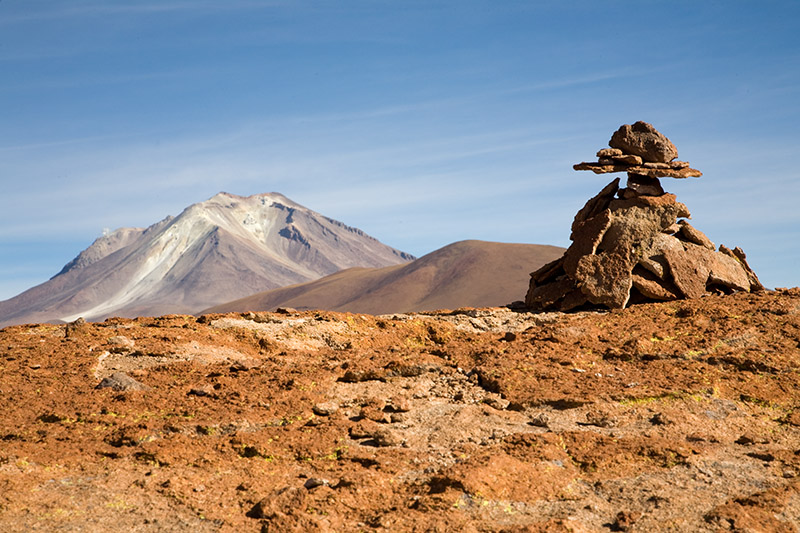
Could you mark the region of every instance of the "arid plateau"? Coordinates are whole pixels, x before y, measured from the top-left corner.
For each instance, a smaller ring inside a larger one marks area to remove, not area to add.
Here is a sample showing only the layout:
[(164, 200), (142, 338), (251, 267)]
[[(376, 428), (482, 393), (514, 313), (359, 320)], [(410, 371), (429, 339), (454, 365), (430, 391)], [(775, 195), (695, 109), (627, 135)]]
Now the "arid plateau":
[(614, 311), (534, 314), (494, 308), (380, 316), (318, 312), (245, 313), (107, 320), (100, 323), (21, 325), (0, 330), (0, 530), (13, 531), (796, 531), (800, 510), (800, 289), (782, 290), (637, 305)]

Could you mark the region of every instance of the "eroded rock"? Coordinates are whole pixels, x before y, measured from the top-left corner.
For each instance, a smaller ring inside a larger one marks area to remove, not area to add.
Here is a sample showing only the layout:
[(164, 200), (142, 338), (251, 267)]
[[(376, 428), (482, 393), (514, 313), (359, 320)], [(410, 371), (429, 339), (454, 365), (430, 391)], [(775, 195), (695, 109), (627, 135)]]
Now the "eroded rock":
[(678, 231), (680, 238), (689, 242), (702, 246), (711, 250), (715, 250), (716, 248), (714, 244), (704, 233), (690, 225), (687, 221), (682, 220), (678, 222), (680, 227)]
[(142, 391), (149, 390), (149, 387), (122, 372), (114, 372), (112, 375), (105, 378), (96, 386), (96, 389), (110, 388), (116, 391)]
[(678, 150), (669, 139), (658, 131), (650, 124), (639, 120), (632, 125), (623, 125), (613, 134), (609, 142), (610, 147), (620, 149), (624, 153), (638, 155), (646, 161), (667, 163), (678, 157)]
[(699, 297), (712, 292), (756, 291), (764, 289), (739, 248), (732, 250), (723, 246), (717, 251), (713, 242), (702, 232), (683, 219), (692, 217), (687, 207), (662, 188), (659, 177), (685, 177), (703, 175), (683, 161), (674, 161), (678, 151), (671, 142), (648, 123), (639, 122), (619, 128), (613, 137), (608, 148), (597, 151), (599, 162), (574, 165), (575, 170), (591, 170), (597, 173), (628, 172), (627, 188), (619, 188), (619, 177), (607, 185), (576, 214), (571, 229), (571, 245), (561, 259), (548, 264), (531, 274), (531, 281), (525, 303), (530, 309), (567, 311), (588, 306), (623, 308), (631, 302), (660, 301)]
[(660, 196), (666, 193), (665, 192), (657, 178), (652, 178), (647, 176), (643, 176), (635, 174), (629, 174), (626, 188), (631, 189), (634, 195), (645, 196)]

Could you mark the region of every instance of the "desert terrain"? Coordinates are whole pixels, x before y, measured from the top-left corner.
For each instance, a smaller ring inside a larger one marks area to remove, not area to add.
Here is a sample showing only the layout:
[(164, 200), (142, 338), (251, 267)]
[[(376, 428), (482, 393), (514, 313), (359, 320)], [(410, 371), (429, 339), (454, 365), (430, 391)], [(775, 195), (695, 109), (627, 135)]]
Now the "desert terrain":
[(110, 320), (98, 323), (20, 325), (0, 330), (0, 531), (461, 531), (484, 532), (587, 531), (797, 531), (800, 510), (800, 288), (637, 305), (608, 312), (524, 313), (499, 307), (378, 316), (294, 310)]

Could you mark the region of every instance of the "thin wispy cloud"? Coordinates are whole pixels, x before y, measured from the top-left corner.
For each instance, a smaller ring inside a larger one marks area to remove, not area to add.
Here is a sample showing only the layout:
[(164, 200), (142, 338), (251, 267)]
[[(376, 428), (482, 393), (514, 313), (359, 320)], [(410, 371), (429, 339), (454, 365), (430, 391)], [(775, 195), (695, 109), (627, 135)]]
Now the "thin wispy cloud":
[(205, 68), (180, 68), (168, 70), (99, 74), (89, 76), (66, 73), (60, 78), (55, 77), (30, 81), (19, 81), (6, 83), (0, 86), (0, 94), (5, 93), (46, 89), (53, 90), (109, 86), (127, 84), (140, 84), (149, 82), (182, 81), (212, 74), (219, 75), (219, 69), (213, 70)]
[[(69, 2), (41, 3), (38, 7), (32, 2), (19, 8), (7, 10), (0, 19), (0, 26), (20, 23), (92, 16), (107, 15), (156, 14), (174, 12), (212, 12), (247, 10), (258, 10), (286, 6), (290, 4), (287, 0), (256, 0), (252, 1), (242, 0), (229, 0), (222, 2), (211, 0), (172, 1), (168, 0), (156, 2), (133, 1), (118, 0), (113, 2), (99, 1), (84, 1), (74, 0)], [(5, 6), (0, 5), (1, 13)]]
[(635, 76), (649, 75), (666, 69), (649, 69), (645, 72), (638, 71), (631, 68), (615, 68), (602, 72), (566, 78), (557, 78), (526, 85), (504, 89), (496, 92), (499, 94), (512, 94), (534, 92), (580, 86), (591, 85), (599, 83), (628, 78)]

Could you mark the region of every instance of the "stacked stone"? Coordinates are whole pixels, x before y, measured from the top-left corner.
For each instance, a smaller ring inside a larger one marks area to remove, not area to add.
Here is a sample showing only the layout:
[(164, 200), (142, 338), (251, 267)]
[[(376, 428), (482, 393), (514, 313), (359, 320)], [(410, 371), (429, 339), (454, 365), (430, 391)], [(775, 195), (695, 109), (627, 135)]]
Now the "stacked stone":
[(650, 178), (668, 177), (677, 178), (700, 177), (703, 173), (689, 167), (689, 162), (677, 161), (678, 153), (673, 143), (648, 123), (640, 121), (630, 125), (624, 125), (615, 132), (609, 142), (609, 147), (597, 152), (598, 162), (583, 162), (573, 166), (574, 170), (590, 170), (598, 174), (604, 173), (625, 172), (632, 175)]
[(763, 286), (747, 263), (744, 252), (738, 247), (732, 250), (722, 245), (717, 249), (711, 240), (685, 220), (691, 216), (686, 206), (661, 187), (659, 177), (700, 177), (702, 173), (689, 167), (688, 163), (675, 160), (678, 154), (674, 144), (644, 121), (630, 125), (624, 125), (610, 138), (609, 147), (598, 152), (599, 162), (574, 165), (575, 170), (591, 170), (597, 173), (628, 172), (627, 186), (621, 189), (619, 177), (611, 182), (576, 214), (570, 237), (572, 244), (561, 258), (544, 266), (532, 274), (526, 304), (531, 310), (570, 310), (589, 307), (623, 308), (632, 303), (696, 298), (708, 293), (763, 290)]

